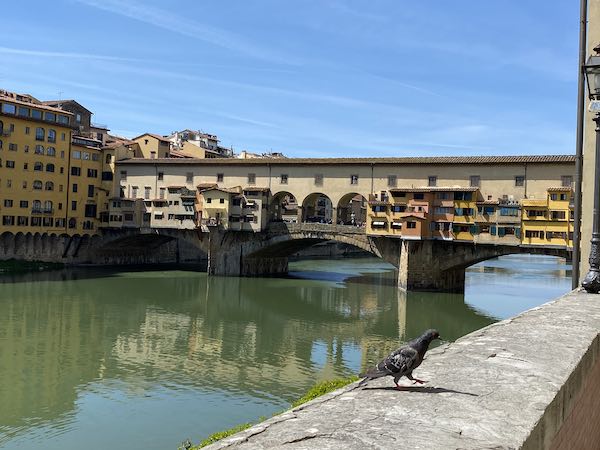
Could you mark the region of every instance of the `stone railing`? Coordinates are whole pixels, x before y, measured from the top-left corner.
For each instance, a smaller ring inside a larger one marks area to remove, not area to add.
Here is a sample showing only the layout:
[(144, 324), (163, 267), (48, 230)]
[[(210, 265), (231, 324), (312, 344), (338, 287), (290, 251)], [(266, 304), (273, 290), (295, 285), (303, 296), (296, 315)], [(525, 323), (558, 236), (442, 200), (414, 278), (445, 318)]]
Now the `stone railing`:
[(451, 344), (443, 345), (429, 352), (425, 361), (415, 372), (416, 376), (430, 381), (424, 385), (407, 385), (403, 390), (396, 390), (390, 378), (375, 380), (362, 387), (355, 383), (270, 419), (212, 445), (208, 449), (234, 448), (239, 449), (354, 449), (377, 448), (412, 449), (594, 449), (600, 446), (600, 296), (573, 291), (558, 300), (472, 333)]

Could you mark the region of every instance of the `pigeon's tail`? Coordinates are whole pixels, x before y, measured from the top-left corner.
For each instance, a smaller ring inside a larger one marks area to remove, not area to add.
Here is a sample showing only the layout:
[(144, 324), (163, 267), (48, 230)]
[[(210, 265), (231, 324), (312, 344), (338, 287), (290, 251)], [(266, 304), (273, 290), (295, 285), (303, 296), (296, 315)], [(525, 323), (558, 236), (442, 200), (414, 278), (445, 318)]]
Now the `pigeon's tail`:
[(389, 375), (389, 372), (380, 370), (376, 367), (375, 367), (365, 372), (360, 374), (359, 377), (366, 379), (364, 381), (378, 378)]

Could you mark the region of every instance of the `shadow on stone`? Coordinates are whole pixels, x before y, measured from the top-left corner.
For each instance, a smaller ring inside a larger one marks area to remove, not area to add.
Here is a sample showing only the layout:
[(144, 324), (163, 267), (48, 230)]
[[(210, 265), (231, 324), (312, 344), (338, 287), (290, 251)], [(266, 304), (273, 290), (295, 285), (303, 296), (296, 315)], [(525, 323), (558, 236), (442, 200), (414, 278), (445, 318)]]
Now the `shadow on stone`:
[(410, 392), (432, 394), (449, 393), (453, 393), (462, 395), (473, 396), (478, 396), (478, 394), (436, 387), (429, 387), (407, 386), (402, 386), (402, 389), (398, 389), (395, 387), (364, 387), (363, 390), (387, 390), (399, 392)]

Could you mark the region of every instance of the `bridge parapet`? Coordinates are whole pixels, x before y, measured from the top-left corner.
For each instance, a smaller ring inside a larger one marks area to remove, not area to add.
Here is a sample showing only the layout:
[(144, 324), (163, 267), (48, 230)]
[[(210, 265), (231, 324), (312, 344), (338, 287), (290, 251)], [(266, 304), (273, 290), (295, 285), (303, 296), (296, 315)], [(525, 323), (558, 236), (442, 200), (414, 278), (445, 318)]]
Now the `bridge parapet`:
[(372, 380), (362, 389), (356, 383), (274, 417), (206, 448), (211, 450), (227, 448), (236, 450), (274, 448), (289, 449), (301, 448), (348, 449), (380, 448), (383, 442), (399, 449), (431, 448), (492, 449), (596, 449), (600, 440), (600, 303), (597, 295), (574, 291), (558, 300), (472, 333), (450, 344), (431, 350), (414, 375), (430, 381), (425, 386), (407, 385), (403, 390), (394, 390), (391, 378)]

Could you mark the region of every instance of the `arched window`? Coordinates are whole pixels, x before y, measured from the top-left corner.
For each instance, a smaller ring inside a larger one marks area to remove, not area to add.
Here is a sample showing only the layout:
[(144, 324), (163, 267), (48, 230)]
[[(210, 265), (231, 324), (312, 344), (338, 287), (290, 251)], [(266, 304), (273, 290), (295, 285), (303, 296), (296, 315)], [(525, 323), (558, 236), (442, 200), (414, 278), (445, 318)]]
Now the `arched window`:
[(56, 152), (55, 148), (53, 147), (48, 147), (46, 150), (46, 154), (49, 156), (55, 156)]
[(35, 200), (32, 202), (32, 206), (33, 212), (37, 212), (41, 211), (41, 201), (39, 200)]
[(36, 190), (42, 190), (42, 186), (43, 187), (42, 181), (38, 180), (34, 180), (33, 185), (33, 189)]
[(54, 183), (50, 181), (47, 181), (45, 184), (45, 190), (48, 191), (53, 191), (54, 189)]
[(48, 142), (55, 143), (56, 141), (56, 131), (52, 129), (49, 129), (48, 132)]
[(45, 138), (45, 131), (43, 128), (39, 127), (37, 127), (36, 130), (36, 140), (41, 141), (43, 141)]
[(35, 162), (34, 165), (34, 171), (43, 171), (43, 163), (39, 162)]
[(55, 165), (50, 163), (46, 165), (46, 171), (49, 172), (54, 172), (55, 170)]
[(49, 200), (48, 200), (44, 202), (44, 212), (48, 212), (46, 213), (52, 212), (53, 208), (53, 202)]
[(106, 157), (106, 164), (110, 164), (112, 160), (112, 156), (111, 154), (107, 154)]
[(36, 145), (35, 150), (35, 154), (39, 154), (43, 155), (44, 153), (44, 147), (41, 145)]

